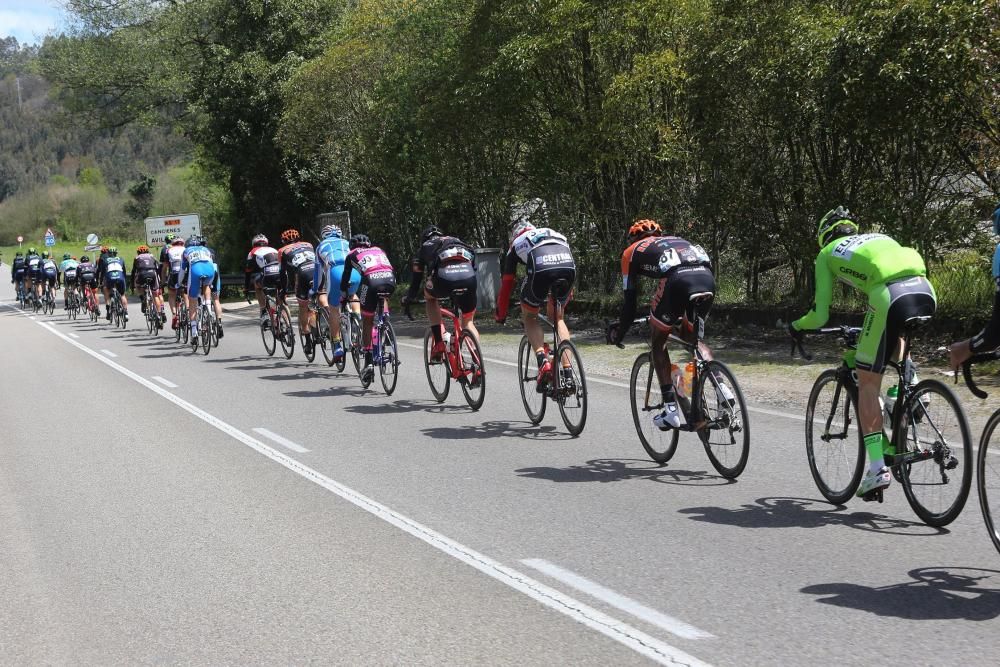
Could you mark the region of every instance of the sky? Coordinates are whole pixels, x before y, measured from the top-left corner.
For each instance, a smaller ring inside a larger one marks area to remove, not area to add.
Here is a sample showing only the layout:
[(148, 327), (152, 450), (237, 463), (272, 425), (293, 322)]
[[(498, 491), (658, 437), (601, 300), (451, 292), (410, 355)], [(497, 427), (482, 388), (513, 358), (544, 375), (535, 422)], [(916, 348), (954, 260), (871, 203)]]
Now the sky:
[(64, 23), (64, 11), (62, 7), (62, 0), (0, 0), (0, 37), (13, 36), (21, 43), (38, 44), (44, 36)]

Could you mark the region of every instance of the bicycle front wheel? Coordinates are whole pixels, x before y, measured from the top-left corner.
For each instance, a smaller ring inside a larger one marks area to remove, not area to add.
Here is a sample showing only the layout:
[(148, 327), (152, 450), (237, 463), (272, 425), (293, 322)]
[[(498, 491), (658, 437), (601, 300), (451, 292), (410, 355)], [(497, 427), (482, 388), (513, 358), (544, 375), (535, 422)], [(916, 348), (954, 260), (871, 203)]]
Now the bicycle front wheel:
[(744, 397), (735, 377), (726, 365), (718, 361), (712, 360), (706, 364), (700, 375), (698, 391), (701, 398), (701, 411), (705, 424), (698, 432), (710, 461), (719, 474), (728, 479), (735, 479), (743, 472), (748, 460), (750, 436), (748, 414)]
[(651, 362), (651, 356), (648, 352), (639, 355), (634, 362), (630, 377), (629, 385), (631, 409), (635, 428), (643, 447), (652, 460), (661, 464), (668, 462), (675, 454), (680, 432), (676, 429), (661, 430), (654, 424), (653, 417), (663, 409), (663, 400), (655, 370)]
[(463, 331), (460, 338), (459, 351), (462, 375), (459, 381), (466, 400), (470, 408), (475, 411), (481, 408), (485, 399), (486, 375), (484, 362), (480, 346), (475, 336), (470, 331)]
[(399, 364), (397, 343), (392, 323), (387, 321), (382, 326), (379, 335), (379, 354), (380, 358), (379, 369), (381, 383), (386, 395), (391, 395), (395, 390), (398, 380), (398, 370)]
[(558, 369), (555, 381), (557, 382), (556, 399), (563, 421), (571, 435), (575, 437), (580, 435), (586, 424), (588, 405), (586, 379), (581, 357), (572, 341), (566, 340), (559, 343), (555, 357), (554, 364)]
[(523, 405), (532, 424), (539, 424), (544, 417), (546, 406), (546, 394), (536, 392), (538, 372), (532, 349), (526, 336), (523, 336), (520, 342), (518, 354), (518, 383)]
[(977, 465), (977, 483), (980, 506), (988, 534), (995, 548), (1000, 552), (1000, 492), (1000, 433), (997, 433), (997, 428), (1000, 423), (1000, 409), (990, 417), (984, 430), (979, 447)]
[(929, 458), (893, 466), (912, 509), (925, 524), (935, 527), (945, 526), (958, 517), (967, 499), (971, 484), (973, 459), (972, 452), (972, 439), (968, 423), (957, 397), (944, 383), (927, 378), (916, 385), (906, 402), (901, 423), (893, 439), (901, 453), (925, 452)]
[(423, 356), (425, 372), (432, 394), (437, 402), (441, 403), (446, 400), (450, 390), (450, 370), (446, 358), (431, 362), (431, 351), (434, 345), (434, 340), (432, 332), (429, 327), (425, 333), (423, 344)]
[(860, 483), (865, 459), (863, 436), (860, 429), (854, 392), (840, 382), (838, 369), (829, 369), (820, 374), (813, 386), (807, 403), (805, 425), (806, 451), (811, 474), (821, 494), (830, 502), (836, 505), (842, 505), (854, 495)]
[(284, 356), (289, 360), (293, 356), (295, 347), (295, 332), (287, 306), (283, 306), (279, 307), (277, 320), (278, 324), (278, 340), (281, 345)]

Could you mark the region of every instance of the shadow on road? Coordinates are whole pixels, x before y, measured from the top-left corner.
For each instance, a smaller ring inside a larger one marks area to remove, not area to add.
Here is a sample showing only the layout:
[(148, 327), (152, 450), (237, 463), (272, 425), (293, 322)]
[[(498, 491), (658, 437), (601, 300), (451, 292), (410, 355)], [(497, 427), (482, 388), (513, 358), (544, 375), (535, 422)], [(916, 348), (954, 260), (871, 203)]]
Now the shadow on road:
[(801, 589), (802, 593), (821, 596), (816, 602), (869, 612), (879, 616), (893, 617), (910, 620), (935, 620), (958, 619), (976, 621), (990, 620), (1000, 616), (1000, 572), (986, 569), (957, 567), (929, 567), (912, 570), (907, 574), (914, 580), (888, 586), (872, 587), (850, 583), (833, 583), (812, 585)]
[(368, 394), (370, 390), (366, 390), (358, 386), (346, 386), (344, 387), (330, 387), (322, 389), (312, 390), (299, 390), (287, 392), (283, 392), (283, 395), (292, 397), (305, 398), (317, 398), (339, 396), (364, 396)]
[(524, 468), (515, 470), (520, 476), (558, 482), (596, 482), (607, 483), (640, 479), (669, 484), (705, 486), (727, 485), (735, 482), (704, 471), (693, 471), (674, 469), (645, 460), (623, 459), (593, 459), (581, 465), (574, 465), (563, 468), (553, 467), (540, 467)]
[(465, 405), (457, 405), (440, 404), (434, 401), (415, 401), (400, 399), (390, 403), (358, 404), (346, 406), (342, 409), (348, 412), (365, 415), (388, 414), (397, 414), (401, 412), (412, 412), (423, 411), (436, 414), (445, 413), (468, 413), (472, 411)]
[[(487, 439), (505, 437), (516, 437), (533, 440), (569, 440), (574, 439), (568, 433), (557, 431), (555, 426), (536, 426), (528, 422), (487, 421), (480, 424), (457, 427), (435, 427), (422, 429), (423, 433), (431, 438), (453, 440), (480, 439)], [(524, 424), (516, 427), (515, 424)]]
[(689, 514), (692, 520), (744, 528), (815, 528), (837, 525), (881, 533), (920, 536), (947, 534), (948, 530), (929, 527), (922, 523), (888, 517), (865, 511), (850, 512), (843, 506), (833, 508), (827, 503), (808, 499), (783, 497), (767, 497), (757, 499), (754, 504), (745, 504), (738, 508), (712, 507), (695, 507), (678, 510), (681, 514)]

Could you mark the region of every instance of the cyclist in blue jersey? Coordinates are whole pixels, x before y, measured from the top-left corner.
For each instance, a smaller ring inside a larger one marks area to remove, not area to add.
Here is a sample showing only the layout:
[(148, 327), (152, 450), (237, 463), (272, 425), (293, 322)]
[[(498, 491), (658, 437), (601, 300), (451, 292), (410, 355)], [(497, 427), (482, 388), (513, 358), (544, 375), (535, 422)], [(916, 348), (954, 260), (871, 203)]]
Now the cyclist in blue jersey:
[(217, 334), (222, 338), (221, 315), (221, 307), (212, 301), (212, 294), (217, 278), (217, 267), (215, 260), (214, 252), (205, 245), (202, 237), (193, 234), (187, 239), (183, 255), (181, 271), (181, 282), (186, 279), (187, 289), (185, 297), (188, 310), (192, 337), (198, 335), (197, 326), (197, 297), (201, 295), (203, 303), (212, 303), (214, 307), (217, 320)]
[(79, 262), (73, 258), (68, 252), (63, 255), (63, 260), (59, 265), (59, 272), (62, 278), (60, 281), (64, 287), (64, 308), (68, 308), (68, 295), (71, 287), (75, 289), (77, 282), (77, 274)]
[(104, 281), (102, 286), (105, 297), (106, 311), (106, 320), (111, 321), (110, 297), (112, 288), (117, 287), (120, 297), (120, 301), (125, 314), (124, 319), (128, 322), (128, 304), (125, 292), (126, 288), (126, 268), (124, 260), (118, 256), (118, 251), (116, 247), (109, 247), (106, 255), (101, 261), (99, 271)]
[(24, 293), (24, 279), (26, 271), (25, 259), (21, 251), (17, 251), (12, 264), (11, 279), (11, 283), (16, 286), (16, 292), (19, 296)]
[[(957, 371), (962, 364), (974, 354), (990, 351), (1000, 347), (1000, 244), (998, 244), (993, 256), (992, 265), (992, 274), (996, 287), (991, 318), (984, 328), (975, 336), (970, 339), (954, 343), (950, 347), (950, 366)], [(993, 231), (995, 235), (1000, 235), (1000, 206), (999, 204), (992, 214)]]
[(343, 238), (341, 227), (334, 225), (325, 225), (321, 231), (321, 241), (316, 250), (317, 261), (314, 268), (314, 287), (320, 306), (327, 310), (334, 348), (334, 357), (339, 360), (344, 354), (344, 347), (339, 326), (333, 324), (339, 321), (339, 316), (329, 301), (328, 295), (332, 289), (335, 293), (339, 288), (345, 271), (350, 272), (349, 284), (350, 308), (356, 313), (360, 314), (360, 303), (356, 296), (361, 280), (360, 274), (344, 264), (350, 249), (349, 242)]

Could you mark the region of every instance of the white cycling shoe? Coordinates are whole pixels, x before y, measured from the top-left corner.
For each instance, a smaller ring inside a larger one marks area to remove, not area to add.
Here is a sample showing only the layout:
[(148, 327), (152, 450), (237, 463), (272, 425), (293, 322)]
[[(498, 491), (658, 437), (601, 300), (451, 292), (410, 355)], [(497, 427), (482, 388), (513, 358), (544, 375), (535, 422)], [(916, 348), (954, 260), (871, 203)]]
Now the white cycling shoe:
[(676, 402), (666, 402), (662, 412), (653, 416), (653, 422), (660, 430), (665, 431), (674, 428), (679, 428), (685, 421), (683, 414)]
[(874, 491), (887, 488), (891, 482), (891, 475), (889, 469), (884, 466), (875, 472), (869, 471), (864, 477), (856, 494), (857, 497), (863, 497)]

